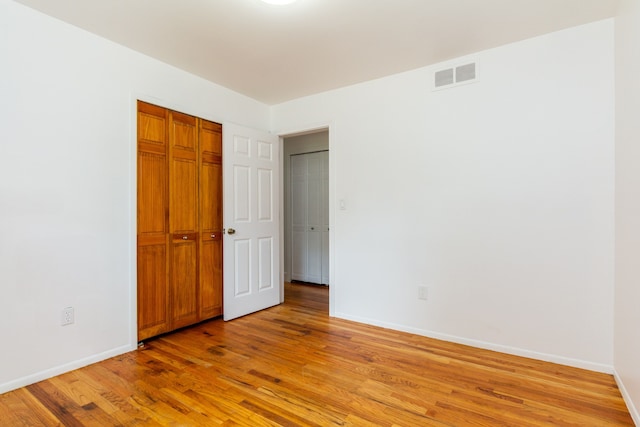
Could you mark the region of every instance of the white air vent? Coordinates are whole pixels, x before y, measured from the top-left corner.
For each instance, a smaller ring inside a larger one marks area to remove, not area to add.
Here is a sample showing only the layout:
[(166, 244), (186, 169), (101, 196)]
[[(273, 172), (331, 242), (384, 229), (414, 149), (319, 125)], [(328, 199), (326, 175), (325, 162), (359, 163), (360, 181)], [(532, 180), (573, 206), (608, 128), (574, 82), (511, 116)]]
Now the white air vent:
[(452, 87), (465, 83), (476, 81), (477, 75), (476, 62), (472, 62), (434, 72), (434, 90)]
[(456, 67), (455, 77), (456, 83), (473, 80), (476, 78), (476, 63), (470, 63)]
[(453, 84), (454, 82), (454, 72), (453, 68), (443, 70), (435, 72), (435, 87), (440, 87)]

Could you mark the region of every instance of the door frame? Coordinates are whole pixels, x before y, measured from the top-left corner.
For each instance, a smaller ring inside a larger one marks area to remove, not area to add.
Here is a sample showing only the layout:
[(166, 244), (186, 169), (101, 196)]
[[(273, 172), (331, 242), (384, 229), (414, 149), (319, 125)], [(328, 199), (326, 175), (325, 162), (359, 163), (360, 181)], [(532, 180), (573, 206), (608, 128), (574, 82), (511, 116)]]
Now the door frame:
[[(335, 209), (336, 205), (335, 200), (336, 170), (337, 172), (335, 157), (336, 148), (333, 142), (335, 140), (336, 128), (334, 122), (326, 122), (289, 129), (273, 131), (279, 136), (280, 144), (280, 202), (281, 206), (280, 229), (280, 239), (284, 243), (284, 233), (285, 226), (284, 219), (284, 200), (285, 196), (284, 191), (284, 139), (297, 136), (325, 131), (328, 133), (329, 169), (329, 193), (328, 197), (329, 201), (329, 284), (329, 316), (335, 317), (335, 305), (336, 296), (339, 285), (335, 279), (335, 242), (336, 238), (335, 227)], [(280, 262), (281, 266), (281, 302), (284, 302), (284, 244), (280, 248), (281, 254)]]
[[(298, 251), (294, 250), (296, 240), (294, 236), (293, 226), (294, 210), (301, 205), (294, 203), (296, 200), (293, 189), (293, 183), (292, 166), (295, 158), (305, 158), (304, 156), (316, 155), (320, 153), (325, 153), (326, 157), (326, 167), (322, 172), (327, 174), (326, 187), (322, 186), (318, 189), (322, 192), (322, 187), (326, 190), (319, 206), (323, 211), (326, 209), (326, 216), (320, 218), (326, 218), (326, 224), (317, 224), (318, 226), (325, 225), (328, 227), (328, 215), (329, 209), (328, 204), (329, 200), (328, 196), (328, 131), (323, 131), (317, 134), (308, 134), (311, 135), (323, 135), (327, 140), (327, 144), (325, 148), (315, 146), (307, 147), (300, 147), (301, 143), (297, 141), (291, 141), (302, 137), (285, 138), (285, 150), (289, 151), (285, 155), (285, 160), (284, 171), (289, 174), (285, 179), (285, 206), (286, 210), (285, 215), (285, 236), (289, 233), (285, 246), (285, 279), (293, 280), (294, 271), (293, 270), (294, 260)], [(328, 244), (326, 247), (326, 259), (322, 250), (318, 255), (324, 259), (324, 263), (320, 262), (320, 281), (315, 283), (322, 284), (329, 284), (328, 277)], [(307, 196), (310, 188), (306, 187), (304, 192)], [(325, 239), (321, 235), (320, 243)], [(318, 232), (324, 234), (322, 230), (318, 229)], [(308, 208), (309, 199), (306, 200)], [(323, 273), (326, 269), (327, 274)], [(309, 272), (305, 270), (305, 274)]]

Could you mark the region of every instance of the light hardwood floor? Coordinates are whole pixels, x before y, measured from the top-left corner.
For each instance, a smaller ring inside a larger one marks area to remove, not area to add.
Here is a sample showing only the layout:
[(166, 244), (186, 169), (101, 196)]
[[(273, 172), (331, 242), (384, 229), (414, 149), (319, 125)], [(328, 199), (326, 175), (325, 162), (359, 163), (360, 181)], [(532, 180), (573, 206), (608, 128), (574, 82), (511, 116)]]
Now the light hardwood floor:
[(143, 348), (0, 396), (0, 426), (134, 426), (238, 426), (538, 426), (542, 425), (611, 426), (634, 425), (612, 376), (444, 342), (328, 317), (328, 293), (326, 288), (286, 284), (286, 304), (226, 323), (216, 320), (148, 341)]

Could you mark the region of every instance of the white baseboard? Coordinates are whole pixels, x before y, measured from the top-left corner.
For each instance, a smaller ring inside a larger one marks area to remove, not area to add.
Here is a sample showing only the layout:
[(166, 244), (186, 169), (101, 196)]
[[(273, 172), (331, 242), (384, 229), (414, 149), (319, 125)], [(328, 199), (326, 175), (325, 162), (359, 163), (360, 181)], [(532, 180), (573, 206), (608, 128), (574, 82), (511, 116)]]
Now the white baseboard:
[(377, 321), (371, 319), (354, 316), (345, 315), (344, 313), (335, 313), (335, 317), (381, 327), (389, 329), (401, 331), (436, 339), (504, 353), (574, 367), (602, 373), (613, 374), (614, 370), (612, 365), (602, 364), (550, 354), (544, 353), (477, 340), (420, 329), (397, 324)]
[(0, 394), (36, 383), (67, 372), (119, 355), (136, 349), (136, 346), (131, 346), (127, 345), (116, 348), (78, 360), (51, 368), (23, 377), (4, 383), (0, 384)]
[(627, 390), (622, 379), (615, 370), (613, 374), (616, 382), (623, 398), (627, 406), (627, 408), (636, 426), (640, 426), (640, 414), (639, 410), (635, 406), (632, 400), (630, 395)]

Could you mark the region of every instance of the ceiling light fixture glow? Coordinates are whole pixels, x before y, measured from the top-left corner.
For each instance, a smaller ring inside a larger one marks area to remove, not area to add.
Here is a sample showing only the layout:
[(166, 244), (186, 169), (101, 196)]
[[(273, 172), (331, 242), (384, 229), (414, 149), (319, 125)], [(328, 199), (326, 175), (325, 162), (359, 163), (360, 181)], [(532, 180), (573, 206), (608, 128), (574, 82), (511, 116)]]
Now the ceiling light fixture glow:
[(261, 0), (264, 2), (269, 4), (278, 5), (285, 5), (293, 3), (298, 0)]

